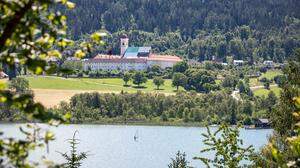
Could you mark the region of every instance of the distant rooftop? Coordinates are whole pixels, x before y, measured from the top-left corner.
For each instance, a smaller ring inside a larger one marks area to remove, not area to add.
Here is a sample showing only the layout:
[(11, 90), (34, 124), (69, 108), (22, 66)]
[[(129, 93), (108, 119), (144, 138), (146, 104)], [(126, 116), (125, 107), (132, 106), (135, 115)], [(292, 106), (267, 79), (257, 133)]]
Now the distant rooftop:
[(148, 57), (150, 55), (151, 47), (128, 47), (124, 55), (124, 58), (133, 58), (144, 57)]
[(125, 61), (126, 63), (126, 60), (130, 62), (137, 62), (154, 61), (160, 61), (177, 62), (181, 61), (183, 60), (179, 57), (178, 56), (166, 55), (150, 54), (149, 57), (123, 57), (123, 58), (119, 56), (115, 55), (109, 55), (99, 54), (92, 59), (87, 60), (87, 62), (116, 62), (114, 63), (120, 62), (120, 63)]
[(239, 63), (243, 63), (245, 61), (241, 60), (234, 60), (234, 62)]
[(269, 123), (269, 120), (267, 119), (257, 119), (262, 123)]
[(127, 38), (129, 37), (125, 34), (123, 34), (119, 37), (122, 38)]

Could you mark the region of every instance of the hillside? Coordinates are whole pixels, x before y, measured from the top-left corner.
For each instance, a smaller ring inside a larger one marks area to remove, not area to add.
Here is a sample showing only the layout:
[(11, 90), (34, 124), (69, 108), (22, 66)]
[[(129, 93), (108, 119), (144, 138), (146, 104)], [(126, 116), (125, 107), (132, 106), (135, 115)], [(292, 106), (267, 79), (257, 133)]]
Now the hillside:
[(290, 57), (294, 49), (300, 46), (300, 20), (300, 1), (294, 0), (236, 0), (232, 1), (208, 0), (118, 0), (111, 1), (101, 0), (73, 0), (77, 5), (77, 9), (70, 11), (71, 10), (62, 11), (69, 17), (70, 36), (75, 39), (80, 40), (86, 34), (102, 29), (109, 31), (112, 35), (107, 41), (107, 47), (98, 47), (95, 53), (102, 52), (106, 53), (112, 48), (114, 54), (119, 53), (119, 42), (118, 38), (121, 33), (126, 33), (130, 35), (131, 45), (151, 45), (155, 52), (170, 54), (175, 54), (187, 58), (194, 59), (199, 61), (208, 60), (215, 58), (221, 61), (226, 61), (226, 56), (234, 56), (235, 59), (243, 59), (251, 62), (255, 61), (271, 59), (278, 62), (283, 62), (286, 57)]
[[(248, 25), (257, 30), (267, 30), (271, 28), (280, 29), (286, 25), (286, 17), (300, 17), (299, 11), (300, 2), (296, 0), (237, 0), (231, 1), (209, 0), (116, 0), (112, 1), (102, 0), (72, 0), (77, 4), (77, 8), (73, 11), (68, 13), (73, 29), (74, 34), (78, 35), (88, 33), (101, 28), (101, 18), (103, 19), (106, 28), (111, 32), (116, 32), (123, 29), (129, 29), (135, 26), (140, 30), (152, 32), (156, 29), (162, 33), (179, 30), (185, 35), (190, 35), (195, 36), (199, 30), (210, 30), (216, 28), (226, 31), (242, 25)], [(133, 21), (136, 25), (132, 25)]]

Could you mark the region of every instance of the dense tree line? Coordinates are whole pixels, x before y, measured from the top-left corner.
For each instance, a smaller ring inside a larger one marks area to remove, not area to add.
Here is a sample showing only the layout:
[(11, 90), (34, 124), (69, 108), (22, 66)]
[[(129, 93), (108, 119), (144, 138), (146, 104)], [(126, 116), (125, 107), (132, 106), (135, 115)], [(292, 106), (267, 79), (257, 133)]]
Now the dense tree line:
[(83, 122), (101, 122), (110, 121), (127, 123), (125, 122), (174, 122), (188, 122), (218, 124), (223, 121), (231, 124), (235, 124), (239, 121), (250, 125), (253, 119), (261, 117), (267, 117), (267, 107), (273, 106), (272, 102), (269, 97), (267, 98), (256, 98), (256, 101), (252, 102), (248, 100), (242, 101), (237, 101), (224, 91), (223, 91), (206, 94), (197, 94), (194, 92), (189, 93), (183, 92), (179, 92), (175, 95), (170, 95), (146, 93), (139, 92), (132, 94), (128, 93), (112, 94), (88, 93), (78, 94), (72, 97), (70, 103), (62, 103), (58, 108), (50, 110), (63, 114), (69, 112), (72, 114), (72, 122), (78, 123)]
[(300, 24), (299, 17), (299, 1), (293, 0), (265, 0), (261, 1), (257, 0), (252, 1), (242, 0), (229, 1), (205, 0), (200, 1), (190, 0), (186, 1), (178, 0), (156, 0), (152, 1), (146, 0), (118, 0), (114, 1), (94, 0), (73, 0), (78, 5), (75, 10), (65, 12), (70, 19), (69, 26), (71, 31), (70, 35), (77, 40), (84, 38), (84, 35), (100, 29), (111, 32), (111, 36), (107, 40), (107, 47), (98, 47), (95, 53), (102, 52), (106, 53), (112, 50), (114, 54), (119, 54), (119, 35), (126, 32), (130, 37), (131, 45), (138, 46), (144, 45), (153, 47), (154, 52), (169, 54), (174, 54), (199, 61), (216, 59), (226, 61), (226, 56), (232, 56), (236, 59), (244, 59), (250, 62), (270, 59), (280, 62), (284, 61), (286, 57), (290, 57), (295, 48), (300, 46), (299, 39), (299, 30)]

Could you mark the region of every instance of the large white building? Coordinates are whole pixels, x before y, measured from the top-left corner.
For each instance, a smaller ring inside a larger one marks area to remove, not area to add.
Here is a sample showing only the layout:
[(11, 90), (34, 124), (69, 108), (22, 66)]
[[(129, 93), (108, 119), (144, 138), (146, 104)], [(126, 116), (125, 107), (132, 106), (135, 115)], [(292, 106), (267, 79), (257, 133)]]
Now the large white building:
[(177, 56), (165, 55), (160, 55), (151, 53), (151, 47), (129, 47), (129, 40), (126, 35), (122, 35), (121, 38), (120, 55), (107, 55), (99, 54), (95, 57), (84, 61), (84, 70), (119, 70), (123, 71), (134, 70), (145, 70), (149, 67), (154, 65), (158, 65), (164, 69), (168, 67), (171, 67), (178, 62), (183, 60)]

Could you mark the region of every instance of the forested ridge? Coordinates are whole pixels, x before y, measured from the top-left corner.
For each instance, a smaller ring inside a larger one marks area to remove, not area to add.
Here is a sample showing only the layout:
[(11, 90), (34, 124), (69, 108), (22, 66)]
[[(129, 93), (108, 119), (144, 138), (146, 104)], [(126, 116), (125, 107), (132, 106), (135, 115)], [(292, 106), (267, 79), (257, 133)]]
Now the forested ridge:
[(179, 30), (185, 35), (189, 35), (196, 36), (199, 30), (210, 30), (216, 28), (225, 31), (232, 29), (238, 26), (247, 25), (254, 29), (263, 30), (267, 30), (271, 28), (283, 28), (286, 24), (286, 17), (300, 17), (299, 10), (300, 2), (296, 0), (234, 0), (230, 1), (222, 0), (115, 0), (111, 1), (101, 0), (72, 0), (78, 5), (72, 12), (67, 13), (76, 36), (82, 33), (88, 33), (101, 28), (101, 17), (105, 23), (107, 30), (114, 32), (125, 29), (130, 29), (132, 26), (132, 19), (134, 19), (138, 29), (143, 31), (154, 32), (156, 28), (162, 33)]
[(95, 52), (106, 52), (112, 47), (114, 54), (119, 53), (119, 43), (118, 38), (121, 33), (127, 33), (131, 41), (131, 45), (152, 45), (154, 52), (169, 54), (175, 54), (183, 57), (200, 61), (216, 58), (222, 61), (226, 61), (226, 56), (234, 56), (235, 59), (243, 59), (251, 62), (270, 59), (278, 62), (282, 62), (293, 53), (294, 49), (300, 46), (299, 38), (300, 36), (300, 12), (300, 1), (294, 0), (234, 0), (230, 1), (218, 0), (127, 0), (116, 0), (112, 1), (100, 0), (73, 0), (78, 6), (72, 11), (64, 11), (69, 19), (69, 27), (71, 37), (78, 40), (84, 37), (84, 35), (102, 29), (109, 31), (113, 35), (107, 41), (108, 45), (99, 49)]

